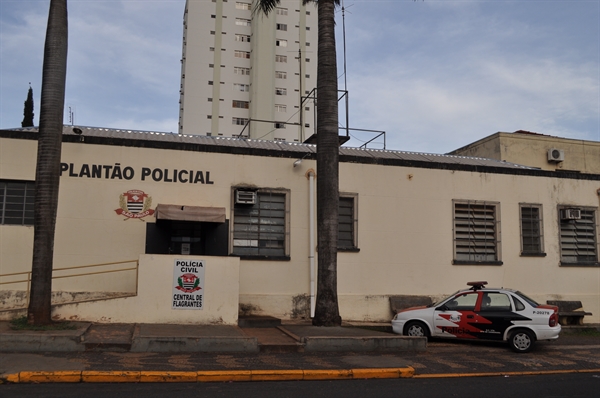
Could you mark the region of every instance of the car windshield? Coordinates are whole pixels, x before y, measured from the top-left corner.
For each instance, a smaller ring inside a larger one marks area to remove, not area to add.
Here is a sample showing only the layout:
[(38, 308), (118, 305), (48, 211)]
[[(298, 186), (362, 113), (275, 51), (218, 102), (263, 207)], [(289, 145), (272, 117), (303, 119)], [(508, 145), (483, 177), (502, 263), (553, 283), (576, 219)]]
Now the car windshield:
[(436, 302), (429, 305), (427, 306), (430, 307), (436, 307), (442, 303), (443, 302), (454, 296), (461, 291), (459, 290), (448, 296)]
[(530, 305), (535, 308), (536, 307), (539, 305), (536, 301), (530, 298), (521, 292), (520, 291), (516, 291), (515, 293), (524, 300)]

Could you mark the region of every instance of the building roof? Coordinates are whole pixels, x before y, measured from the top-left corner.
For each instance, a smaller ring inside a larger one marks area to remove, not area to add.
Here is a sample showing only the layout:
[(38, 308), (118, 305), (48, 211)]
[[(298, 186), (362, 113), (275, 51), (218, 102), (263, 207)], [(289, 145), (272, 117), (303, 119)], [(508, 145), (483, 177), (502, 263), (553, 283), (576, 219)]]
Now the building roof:
[[(281, 141), (270, 141), (231, 137), (191, 135), (154, 131), (148, 131), (65, 125), (63, 129), (63, 142), (80, 142), (84, 144), (110, 145), (206, 152), (212, 152), (288, 158), (293, 159), (316, 159), (316, 145)], [(340, 147), (340, 162), (344, 162), (396, 166), (474, 171), (507, 174), (521, 174), (555, 176), (555, 173), (513, 163), (491, 159), (443, 154), (437, 154), (391, 150), (367, 149), (348, 147)], [(0, 137), (35, 140), (38, 127), (0, 130)], [(561, 173), (561, 177), (572, 178), (587, 178), (579, 173)], [(600, 179), (598, 175), (586, 175), (595, 179)], [(75, 134), (79, 130), (82, 134)]]
[[(136, 145), (132, 142), (130, 146), (138, 146), (173, 149), (192, 150), (188, 145), (199, 146), (206, 148), (213, 147), (246, 149), (251, 150), (261, 150), (279, 152), (279, 157), (286, 157), (293, 158), (298, 157), (315, 158), (317, 150), (316, 145), (281, 141), (271, 141), (242, 138), (179, 134), (156, 131), (148, 131), (65, 125), (62, 130), (67, 142), (81, 140), (88, 143), (100, 143), (97, 139), (109, 139), (103, 144), (114, 145), (123, 145), (122, 140), (141, 141)], [(346, 147), (340, 147), (340, 161), (353, 161), (359, 163), (387, 163), (391, 161), (400, 160), (414, 162), (440, 163), (452, 165), (462, 165), (495, 167), (511, 169), (534, 169), (523, 165), (490, 159), (462, 156), (434, 154), (430, 153)], [(14, 128), (8, 131), (38, 133), (38, 127)], [(154, 143), (156, 145), (139, 145), (143, 142)], [(78, 130), (82, 131), (80, 135), (74, 132)], [(228, 151), (218, 150), (218, 152), (230, 152)]]

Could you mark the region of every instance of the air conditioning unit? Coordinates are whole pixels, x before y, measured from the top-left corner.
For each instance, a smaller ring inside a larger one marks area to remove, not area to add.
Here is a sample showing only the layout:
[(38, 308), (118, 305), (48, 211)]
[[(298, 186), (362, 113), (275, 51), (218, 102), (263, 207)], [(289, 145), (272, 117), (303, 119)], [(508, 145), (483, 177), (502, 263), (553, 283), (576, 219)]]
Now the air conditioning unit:
[(557, 149), (555, 148), (550, 148), (547, 153), (549, 163), (550, 162), (560, 162), (564, 161), (564, 150)]
[(581, 210), (572, 208), (570, 209), (561, 209), (560, 212), (560, 216), (561, 220), (576, 220), (581, 219)]
[(255, 204), (256, 202), (256, 192), (254, 191), (242, 190), (236, 190), (235, 197), (235, 204)]

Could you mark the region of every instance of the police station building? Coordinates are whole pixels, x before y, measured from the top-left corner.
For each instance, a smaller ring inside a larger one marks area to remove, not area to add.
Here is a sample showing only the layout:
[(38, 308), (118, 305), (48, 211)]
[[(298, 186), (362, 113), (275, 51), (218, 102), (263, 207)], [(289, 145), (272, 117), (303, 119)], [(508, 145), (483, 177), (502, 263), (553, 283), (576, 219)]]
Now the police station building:
[[(53, 308), (54, 318), (106, 322), (236, 324), (239, 314), (270, 315), (284, 319), (308, 319), (313, 308), (318, 254), (316, 242), (316, 146), (306, 144), (81, 127), (64, 126), (60, 188), (54, 255)], [(389, 321), (392, 317), (389, 298), (396, 295), (443, 296), (466, 286), (467, 280), (487, 280), (491, 287), (517, 288), (543, 304), (548, 300), (578, 300), (591, 315), (584, 322), (600, 322), (599, 206), (600, 174), (542, 170), (490, 159), (340, 147), (340, 203), (338, 257), (338, 292), (341, 317), (348, 321)], [(0, 130), (0, 300), (3, 319), (13, 317), (26, 303), (33, 242), (33, 202), (37, 144), (36, 129)]]

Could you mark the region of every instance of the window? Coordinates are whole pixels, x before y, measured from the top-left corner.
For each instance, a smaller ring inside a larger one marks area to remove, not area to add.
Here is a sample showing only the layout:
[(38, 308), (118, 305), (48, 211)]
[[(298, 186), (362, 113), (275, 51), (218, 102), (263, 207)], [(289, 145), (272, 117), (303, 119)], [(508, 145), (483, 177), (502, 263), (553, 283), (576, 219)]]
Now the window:
[(285, 24), (277, 23), (276, 26), (276, 30), (285, 31), (287, 31), (287, 24)]
[(234, 57), (238, 58), (242, 58), (249, 59), (250, 57), (250, 52), (235, 50), (234, 55)]
[(530, 204), (520, 204), (521, 245), (521, 256), (541, 256), (545, 255), (544, 251), (543, 242), (542, 205)]
[(250, 68), (238, 67), (234, 67), (234, 74), (241, 75), (250, 75)]
[(453, 201), (454, 209), (454, 259), (453, 263), (458, 265), (471, 264), (501, 265), (500, 257), (499, 208), (499, 204), (494, 202), (474, 201)]
[(354, 250), (358, 250), (357, 237), (357, 224), (358, 220), (357, 211), (357, 194), (340, 194), (338, 210), (339, 211), (338, 220), (338, 250), (346, 250), (350, 251)]
[(233, 242), (232, 253), (236, 255), (247, 256), (272, 257), (276, 258), (289, 257), (289, 241), (288, 202), (289, 190), (280, 190), (260, 189), (255, 191), (237, 190), (232, 191), (234, 196), (232, 242)]
[(287, 72), (281, 71), (276, 71), (275, 73), (275, 77), (279, 79), (287, 79)]
[(459, 295), (450, 300), (445, 303), (445, 305), (448, 309), (453, 310), (473, 311), (476, 305), (478, 297), (478, 293), (465, 293), (460, 295)]
[(245, 10), (251, 10), (251, 4), (248, 3), (236, 2), (236, 9)]
[(287, 47), (287, 40), (280, 39), (276, 39), (276, 46), (283, 47)]
[(247, 125), (245, 124), (249, 121), (248, 120), (247, 118), (243, 118), (233, 117), (232, 120), (232, 124), (237, 125)]
[(247, 101), (232, 100), (232, 106), (233, 108), (237, 108), (248, 109), (249, 107), (249, 102)]
[(287, 56), (281, 55), (277, 55), (276, 54), (275, 59), (276, 62), (287, 63)]
[(559, 206), (560, 238), (561, 265), (590, 265), (599, 266), (597, 251), (597, 232), (596, 208), (579, 208), (575, 209), (571, 207)]
[(249, 90), (249, 86), (250, 85), (246, 84), (233, 83), (234, 91), (248, 92)]
[(251, 20), (239, 18), (236, 18), (235, 23), (238, 26), (251, 26)]
[(275, 94), (278, 95), (287, 95), (287, 89), (285, 88), (276, 88), (275, 90)]
[(279, 15), (288, 15), (288, 9), (286, 8), (276, 8), (276, 14)]
[(287, 110), (287, 106), (282, 104), (275, 104), (275, 111), (278, 112), (286, 112)]
[(486, 292), (482, 294), (481, 311), (507, 312), (511, 312), (511, 303), (509, 298), (506, 294), (497, 292)]
[(274, 123), (274, 128), (277, 129), (284, 129), (286, 128), (286, 124), (281, 122), (278, 122)]
[(251, 39), (249, 35), (235, 34), (235, 41), (240, 42), (250, 42)]
[(34, 225), (34, 211), (35, 181), (22, 181), (4, 180), (0, 182), (0, 225)]

